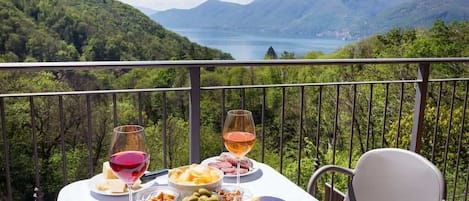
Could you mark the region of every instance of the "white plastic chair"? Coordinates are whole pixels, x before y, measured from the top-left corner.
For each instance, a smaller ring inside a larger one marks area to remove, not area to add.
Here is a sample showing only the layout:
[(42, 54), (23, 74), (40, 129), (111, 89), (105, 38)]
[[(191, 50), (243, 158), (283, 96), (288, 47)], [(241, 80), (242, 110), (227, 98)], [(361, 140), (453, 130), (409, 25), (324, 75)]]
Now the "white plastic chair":
[(345, 198), (345, 201), (441, 201), (446, 199), (446, 190), (444, 178), (438, 168), (425, 158), (413, 152), (407, 150), (391, 148), (383, 148), (369, 151), (364, 154), (360, 157), (355, 169), (350, 169), (332, 165), (327, 165), (320, 168), (312, 175), (308, 184), (308, 191), (311, 195), (315, 196), (316, 183), (320, 175), (328, 171), (339, 172), (344, 173), (352, 177), (352, 181)]

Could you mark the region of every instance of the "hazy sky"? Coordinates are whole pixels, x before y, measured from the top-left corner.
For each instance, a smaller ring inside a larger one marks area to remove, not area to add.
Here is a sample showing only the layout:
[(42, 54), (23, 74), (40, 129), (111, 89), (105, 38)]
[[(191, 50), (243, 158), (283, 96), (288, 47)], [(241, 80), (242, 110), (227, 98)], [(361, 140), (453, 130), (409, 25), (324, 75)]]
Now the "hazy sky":
[[(207, 0), (119, 0), (122, 2), (135, 6), (141, 6), (154, 9), (157, 10), (164, 10), (172, 8), (192, 8), (206, 1)], [(221, 1), (234, 2), (232, 3), (246, 4), (251, 2), (254, 0), (223, 0)]]

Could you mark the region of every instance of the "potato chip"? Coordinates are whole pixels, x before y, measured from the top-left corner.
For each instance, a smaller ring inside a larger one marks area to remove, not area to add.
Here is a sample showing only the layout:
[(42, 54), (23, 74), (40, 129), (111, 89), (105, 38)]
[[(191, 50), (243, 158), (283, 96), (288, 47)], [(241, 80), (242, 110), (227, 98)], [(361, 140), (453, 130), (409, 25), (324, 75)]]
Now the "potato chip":
[(176, 168), (170, 171), (169, 178), (176, 183), (185, 184), (207, 184), (212, 183), (216, 181), (220, 178), (220, 173), (216, 170), (204, 165), (193, 164), (193, 165)]

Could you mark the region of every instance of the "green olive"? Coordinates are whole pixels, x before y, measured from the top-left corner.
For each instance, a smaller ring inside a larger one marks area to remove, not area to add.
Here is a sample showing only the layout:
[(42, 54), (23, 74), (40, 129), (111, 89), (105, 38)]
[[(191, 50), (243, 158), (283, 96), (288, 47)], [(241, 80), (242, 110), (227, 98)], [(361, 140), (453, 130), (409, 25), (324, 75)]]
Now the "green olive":
[(219, 201), (219, 200), (217, 195), (213, 195), (208, 199), (206, 200), (208, 201)]
[(194, 196), (189, 196), (191, 197), (185, 197), (188, 198), (188, 201), (198, 201), (198, 197)]
[(208, 198), (212, 193), (211, 192), (204, 188), (200, 188), (198, 191), (199, 194), (202, 195), (206, 195)]
[(198, 201), (208, 201), (208, 198), (204, 197), (205, 198), (199, 198)]
[(200, 194), (197, 192), (195, 192), (191, 195), (193, 196), (200, 197)]

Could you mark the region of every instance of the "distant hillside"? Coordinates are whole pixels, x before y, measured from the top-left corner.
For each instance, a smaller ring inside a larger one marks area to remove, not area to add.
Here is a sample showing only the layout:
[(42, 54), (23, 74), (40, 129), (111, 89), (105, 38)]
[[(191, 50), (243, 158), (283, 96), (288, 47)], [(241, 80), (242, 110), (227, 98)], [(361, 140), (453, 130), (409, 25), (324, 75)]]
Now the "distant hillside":
[(5, 61), (66, 61), (89, 60), (157, 60), (180, 59), (232, 59), (230, 55), (220, 51), (201, 46), (166, 29), (132, 7), (114, 0), (42, 0), (32, 1), (0, 0), (0, 62)]
[(453, 20), (469, 20), (469, 1), (465, 0), (416, 0), (411, 2), (400, 5), (389, 11), (385, 12), (376, 19), (373, 23), (377, 30), (388, 30), (394, 27), (415, 27), (419, 26), (424, 27), (430, 27), (434, 23), (435, 19), (440, 19), (446, 22), (450, 22)]
[(446, 21), (455, 19), (460, 20), (469, 19), (469, 3), (465, 0), (372, 0), (256, 0), (247, 5), (242, 5), (224, 2), (217, 0), (208, 0), (194, 9), (173, 9), (156, 13), (151, 18), (167, 27), (204, 28), (238, 30), (278, 35), (317, 36), (339, 38), (355, 38), (379, 32), (384, 32), (395, 26), (429, 26), (436, 19), (440, 18)]
[(148, 16), (150, 16), (158, 12), (158, 10), (156, 10), (149, 8), (140, 6), (136, 6), (134, 7), (143, 13)]

